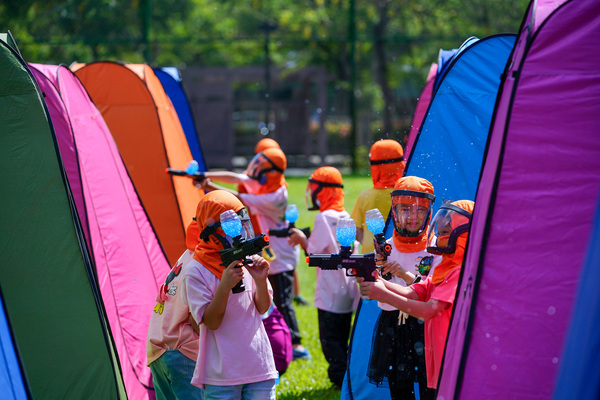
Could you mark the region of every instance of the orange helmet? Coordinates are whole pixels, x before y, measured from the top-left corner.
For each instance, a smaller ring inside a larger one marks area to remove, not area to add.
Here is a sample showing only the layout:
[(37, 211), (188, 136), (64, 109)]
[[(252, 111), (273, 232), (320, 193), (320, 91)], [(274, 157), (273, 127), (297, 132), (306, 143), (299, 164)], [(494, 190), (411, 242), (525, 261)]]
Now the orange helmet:
[(280, 147), (278, 143), (274, 140), (270, 138), (262, 138), (256, 145), (254, 151), (255, 155), (269, 148), (275, 148), (280, 149)]
[(246, 170), (246, 174), (251, 178), (259, 181), (262, 186), (267, 182), (267, 177), (266, 173), (273, 171), (283, 173), (287, 166), (287, 161), (284, 153), (278, 148), (269, 148), (256, 154), (250, 162)]
[(453, 254), (456, 250), (456, 244), (458, 237), (465, 233), (469, 232), (471, 224), (472, 214), (474, 207), (474, 202), (469, 200), (461, 200), (450, 203), (446, 203), (442, 204), (434, 217), (428, 233), (427, 251), (433, 254)]
[(399, 179), (394, 185), (394, 189), (391, 193), (392, 209), (392, 213), (395, 230), (401, 237), (419, 237), (425, 233), (431, 216), (431, 209), (432, 205), (435, 200), (433, 185), (425, 179), (413, 176), (407, 176)]
[[(305, 194), (306, 205), (308, 210), (318, 210), (322, 208), (329, 209), (335, 203), (343, 202), (344, 194), (342, 189), (343, 185), (342, 175), (336, 168), (329, 166), (321, 167), (314, 171), (309, 180)], [(336, 206), (335, 209), (340, 208)]]
[(369, 158), (371, 166), (371, 174), (373, 182), (375, 188), (385, 188), (392, 187), (395, 183), (403, 174), (405, 165), (402, 146), (397, 141), (390, 139), (383, 139), (375, 142), (372, 146), (370, 150)]

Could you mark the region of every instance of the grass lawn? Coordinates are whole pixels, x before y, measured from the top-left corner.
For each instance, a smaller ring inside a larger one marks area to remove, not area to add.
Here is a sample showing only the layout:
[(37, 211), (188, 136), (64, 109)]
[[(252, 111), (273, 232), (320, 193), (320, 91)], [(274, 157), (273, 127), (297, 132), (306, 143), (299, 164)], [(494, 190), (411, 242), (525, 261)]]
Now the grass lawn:
[[(330, 382), (327, 376), (327, 369), (328, 365), (323, 356), (320, 345), (318, 330), (317, 311), (313, 305), (315, 285), (315, 269), (307, 266), (303, 252), (301, 252), (300, 262), (297, 267), (301, 293), (304, 298), (310, 302), (312, 306), (295, 306), (296, 312), (304, 346), (308, 348), (314, 358), (309, 361), (293, 361), (286, 372), (280, 379), (277, 389), (277, 398), (283, 400), (298, 399), (323, 400), (340, 399), (340, 392)], [(300, 214), (295, 226), (302, 228), (313, 225), (314, 218), (318, 211), (307, 211), (304, 197), (308, 177), (286, 177), (288, 184), (289, 204), (297, 204)], [(360, 192), (372, 186), (371, 176), (362, 177), (344, 176), (345, 208), (350, 213)]]

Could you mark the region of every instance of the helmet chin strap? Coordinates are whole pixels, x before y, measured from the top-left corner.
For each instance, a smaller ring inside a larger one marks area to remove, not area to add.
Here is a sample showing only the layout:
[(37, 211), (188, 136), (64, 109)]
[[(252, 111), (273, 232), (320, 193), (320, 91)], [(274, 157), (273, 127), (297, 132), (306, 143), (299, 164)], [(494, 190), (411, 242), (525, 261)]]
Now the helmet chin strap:
[(231, 246), (226, 237), (217, 233), (217, 228), (221, 226), (220, 222), (216, 222), (209, 225), (205, 228), (203, 230), (200, 234), (200, 238), (206, 242), (208, 242), (211, 235), (217, 239), (223, 246), (225, 248), (230, 248)]

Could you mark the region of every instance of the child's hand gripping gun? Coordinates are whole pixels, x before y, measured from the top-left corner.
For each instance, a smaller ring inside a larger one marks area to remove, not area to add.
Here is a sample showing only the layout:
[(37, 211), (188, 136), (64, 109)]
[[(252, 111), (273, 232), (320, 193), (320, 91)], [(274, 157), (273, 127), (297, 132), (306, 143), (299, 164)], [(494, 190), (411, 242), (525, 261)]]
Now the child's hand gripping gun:
[(201, 181), (207, 178), (205, 176), (202, 172), (199, 172), (199, 166), (197, 161), (193, 160), (187, 165), (186, 170), (175, 169), (171, 168), (166, 168), (165, 172), (172, 175), (179, 176), (183, 176), (191, 178), (197, 181)]
[[(390, 255), (393, 247), (387, 242), (384, 233), (385, 222), (379, 209), (373, 209), (367, 211), (365, 215), (365, 222), (370, 232), (374, 234), (374, 248), (376, 254), (382, 257), (382, 261), (385, 262)], [(389, 280), (392, 278), (391, 273), (382, 274), (383, 279)]]
[[(219, 251), (222, 263), (226, 268), (233, 262), (237, 260), (243, 260), (236, 268), (240, 268), (244, 265), (247, 265), (252, 263), (248, 256), (261, 253), (264, 248), (268, 246), (269, 242), (269, 237), (263, 234), (261, 234), (251, 239), (245, 240), (241, 236), (242, 225), (238, 215), (234, 211), (230, 210), (221, 214), (221, 226), (225, 234), (233, 238), (233, 246)], [(246, 290), (242, 279), (232, 289), (232, 293), (240, 293)]]
[(344, 268), (347, 276), (363, 277), (365, 281), (374, 281), (373, 273), (376, 269), (375, 253), (356, 255), (352, 255), (352, 248), (356, 235), (356, 228), (352, 219), (348, 218), (343, 218), (338, 221), (336, 232), (336, 237), (342, 248), (338, 254), (312, 254), (307, 257), (307, 262), (309, 266), (318, 267), (324, 270), (332, 270)]
[[(287, 228), (277, 229), (268, 229), (268, 236), (279, 237), (289, 237), (291, 233), (291, 229), (295, 227), (295, 223), (297, 220), (299, 215), (297, 206), (294, 204), (290, 204), (286, 209), (285, 214), (285, 218), (289, 223)], [(307, 238), (310, 237), (310, 227), (300, 229), (304, 234)]]

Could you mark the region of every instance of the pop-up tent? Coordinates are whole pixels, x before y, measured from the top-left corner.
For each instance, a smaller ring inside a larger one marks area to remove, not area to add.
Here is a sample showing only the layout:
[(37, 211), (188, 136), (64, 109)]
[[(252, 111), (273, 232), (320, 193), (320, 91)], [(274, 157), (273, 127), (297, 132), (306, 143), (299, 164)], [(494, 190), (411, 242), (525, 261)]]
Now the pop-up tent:
[(446, 70), (449, 64), (448, 63), (459, 49), (446, 50), (440, 49), (437, 62), (432, 64), (429, 71), (426, 79), (426, 83), (418, 99), (417, 103), (411, 124), (404, 151), (405, 159), (407, 159), (411, 154), (415, 139), (420, 129), (427, 111), (429, 107), (433, 93), (437, 88), (445, 70)]
[(15, 348), (15, 344), (6, 315), (4, 308), (4, 302), (0, 293), (0, 385), (3, 389), (3, 395), (6, 400), (27, 400), (30, 396), (26, 380), (24, 378), (18, 353)]
[[(29, 69), (16, 50), (0, 40), (0, 74), (4, 77), (0, 90), (0, 154), (2, 206), (0, 210), (0, 254), (3, 266), (0, 270), (0, 282), (7, 322), (11, 329), (15, 352), (21, 364), (22, 375), (32, 397), (42, 399), (86, 398), (115, 399), (126, 398), (103, 307), (97, 291), (96, 279), (59, 152), (57, 141), (43, 98)], [(2, 385), (2, 396), (6, 396), (8, 386)]]
[(175, 110), (152, 69), (146, 65), (122, 64), (110, 62), (97, 62), (86, 65), (76, 64), (72, 68), (85, 87), (93, 101), (100, 111), (110, 130), (141, 200), (171, 264), (174, 264), (185, 249), (185, 228), (194, 217), (197, 204), (202, 194), (192, 184), (189, 178), (175, 176), (171, 177), (165, 173), (166, 168), (185, 169), (192, 157), (186, 138)]
[(158, 289), (169, 271), (169, 264), (136, 193), (110, 132), (101, 115), (90, 99), (77, 77), (65, 66), (29, 64), (44, 95), (53, 121), (66, 121), (54, 127), (60, 142), (73, 144), (72, 147), (59, 146), (62, 157), (77, 160), (78, 165), (73, 166), (80, 178), (84, 209), (79, 211), (88, 225), (83, 229), (89, 236), (90, 248), (100, 290), (119, 358), (129, 399), (146, 399), (153, 396), (150, 370), (146, 365), (146, 340), (149, 322)]
[[(596, 347), (572, 346), (574, 353), (564, 353), (569, 323), (586, 324), (586, 318), (572, 317), (580, 283), (594, 277), (582, 274), (596, 213), (600, 184), (600, 100), (600, 53), (597, 46), (600, 33), (600, 4), (596, 1), (540, 1), (532, 1), (523, 23), (517, 43), (505, 71), (477, 195), (470, 236), (453, 314), (437, 397), (447, 399), (551, 399), (566, 399), (598, 398), (598, 332), (594, 331)], [(581, 300), (586, 308), (598, 307), (597, 286), (589, 298)], [(595, 359), (596, 371), (585, 371), (594, 364), (583, 361), (582, 355), (589, 353)], [(579, 396), (585, 392), (575, 385), (589, 385), (588, 397)], [(565, 365), (563, 379), (557, 383), (558, 369)], [(573, 379), (593, 375), (596, 379)]]
[[(439, 80), (407, 165), (404, 175), (414, 175), (427, 179), (434, 185), (436, 196), (434, 214), (442, 199), (458, 200), (463, 199), (474, 199), (482, 163), (488, 133), (500, 82), (500, 77), (515, 42), (515, 35), (496, 35), (479, 40), (472, 38), (465, 42), (450, 61)], [(356, 399), (389, 398), (389, 389), (372, 385), (366, 375), (370, 349), (366, 344), (371, 344), (375, 325), (380, 312), (376, 301), (361, 300), (355, 319), (350, 346), (349, 364), (342, 393), (342, 398)], [(391, 237), (393, 226), (388, 217), (386, 236)]]
[(433, 91), (433, 88), (438, 67), (438, 63), (433, 63), (431, 66), (427, 76), (425, 85), (421, 92), (416, 105), (412, 120), (411, 125), (404, 150), (405, 158), (411, 153), (414, 142), (430, 103)]
[(179, 70), (174, 67), (165, 67), (161, 68), (155, 68), (154, 72), (161, 83), (165, 91), (175, 108), (188, 143), (192, 156), (198, 163), (200, 172), (206, 172), (207, 168), (201, 146), (198, 136), (191, 109), (185, 92), (181, 83), (182, 79)]

